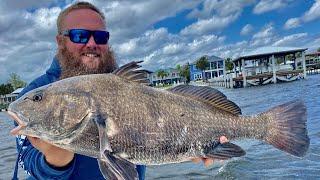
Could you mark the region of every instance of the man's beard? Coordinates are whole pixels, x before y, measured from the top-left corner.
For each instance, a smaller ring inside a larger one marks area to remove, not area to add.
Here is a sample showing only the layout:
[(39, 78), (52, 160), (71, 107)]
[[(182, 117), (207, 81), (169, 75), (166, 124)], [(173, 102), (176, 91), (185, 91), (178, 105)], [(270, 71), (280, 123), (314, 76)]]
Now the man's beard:
[(93, 69), (89, 68), (84, 64), (82, 63), (81, 59), (76, 57), (74, 54), (67, 50), (66, 46), (64, 45), (63, 47), (58, 50), (57, 56), (61, 68), (61, 72), (60, 79), (64, 79), (70, 77), (89, 74), (94, 74), (109, 73), (113, 71), (117, 68), (116, 60), (115, 59), (114, 54), (110, 48), (108, 48), (108, 51), (104, 54), (102, 54), (100, 59), (101, 61), (98, 66), (97, 68)]

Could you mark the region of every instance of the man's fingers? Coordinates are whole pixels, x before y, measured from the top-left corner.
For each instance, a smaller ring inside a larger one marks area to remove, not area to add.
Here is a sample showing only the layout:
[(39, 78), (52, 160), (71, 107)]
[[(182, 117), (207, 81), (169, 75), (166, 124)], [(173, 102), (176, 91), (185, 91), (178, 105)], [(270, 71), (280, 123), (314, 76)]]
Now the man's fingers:
[(193, 163), (200, 163), (202, 160), (202, 158), (193, 158), (191, 159)]
[(19, 135), (19, 132), (22, 128), (22, 126), (17, 126), (9, 132), (11, 133), (9, 134), (15, 135), (13, 136)]
[(39, 144), (40, 143), (40, 139), (35, 137), (27, 136), (28, 139), (33, 146), (34, 144), (34, 146)]
[(210, 158), (206, 158), (202, 161), (204, 161), (204, 165), (207, 167), (213, 164), (214, 160)]
[(229, 142), (227, 138), (225, 136), (221, 136), (219, 139), (220, 143), (225, 143)]

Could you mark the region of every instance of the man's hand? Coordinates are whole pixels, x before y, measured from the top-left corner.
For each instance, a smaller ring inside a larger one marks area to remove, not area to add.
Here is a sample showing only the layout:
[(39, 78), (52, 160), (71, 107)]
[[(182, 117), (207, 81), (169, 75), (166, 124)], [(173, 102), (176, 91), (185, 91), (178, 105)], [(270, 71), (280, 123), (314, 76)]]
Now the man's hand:
[[(44, 154), (46, 160), (51, 166), (58, 167), (63, 167), (65, 166), (72, 161), (74, 157), (74, 153), (70, 151), (57, 147), (40, 139), (35, 137), (27, 136), (27, 137), (31, 144), (41, 152)], [(11, 112), (7, 112), (11, 117), (13, 119), (18, 123), (18, 127), (14, 128), (11, 132), (14, 136), (19, 134), (19, 130), (24, 126), (21, 121), (17, 115)]]
[[(191, 162), (198, 163), (200, 162), (203, 161), (204, 165), (207, 167), (213, 164), (214, 160), (215, 159), (210, 158), (206, 158), (201, 157), (197, 158), (194, 158), (190, 159), (193, 161)], [(219, 140), (221, 142), (219, 143), (224, 143), (228, 142), (228, 140), (225, 136), (221, 136)]]
[(28, 140), (30, 141), (32, 145), (44, 154), (46, 160), (51, 166), (58, 167), (63, 167), (70, 163), (72, 161), (74, 157), (74, 153), (70, 151), (57, 147), (38, 138), (34, 137), (27, 136)]

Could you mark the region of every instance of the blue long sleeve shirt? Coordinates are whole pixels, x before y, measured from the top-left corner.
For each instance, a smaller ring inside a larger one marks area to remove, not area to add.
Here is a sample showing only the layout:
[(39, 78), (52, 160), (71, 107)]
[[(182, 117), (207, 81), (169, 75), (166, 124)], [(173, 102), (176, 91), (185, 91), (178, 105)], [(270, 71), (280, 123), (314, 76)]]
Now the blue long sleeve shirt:
[[(38, 179), (54, 179), (65, 180), (69, 179), (73, 180), (82, 180), (80, 179), (89, 180), (100, 180), (104, 179), (100, 171), (97, 159), (79, 154), (75, 154), (73, 161), (66, 168), (60, 169), (56, 169), (50, 166), (45, 160), (44, 155), (40, 151), (33, 147), (26, 137), (21, 135), (16, 138), (17, 148), (19, 153), (17, 161), (22, 167), (30, 176), (27, 180)], [(36, 88), (53, 82), (58, 80), (61, 73), (61, 69), (57, 59), (55, 57), (49, 69), (44, 74), (33, 81), (25, 88), (22, 91), (19, 95), (19, 97), (28, 92)], [(136, 168), (139, 175), (139, 179), (144, 179), (145, 175), (146, 167), (142, 165), (137, 165)]]

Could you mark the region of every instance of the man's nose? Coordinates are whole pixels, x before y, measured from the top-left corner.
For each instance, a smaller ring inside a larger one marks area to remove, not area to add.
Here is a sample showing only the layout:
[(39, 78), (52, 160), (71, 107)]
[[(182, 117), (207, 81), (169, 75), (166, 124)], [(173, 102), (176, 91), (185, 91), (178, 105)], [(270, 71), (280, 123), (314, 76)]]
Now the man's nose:
[(86, 44), (86, 46), (91, 47), (96, 47), (97, 45), (95, 41), (93, 36), (90, 36), (89, 40)]

